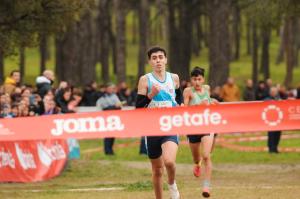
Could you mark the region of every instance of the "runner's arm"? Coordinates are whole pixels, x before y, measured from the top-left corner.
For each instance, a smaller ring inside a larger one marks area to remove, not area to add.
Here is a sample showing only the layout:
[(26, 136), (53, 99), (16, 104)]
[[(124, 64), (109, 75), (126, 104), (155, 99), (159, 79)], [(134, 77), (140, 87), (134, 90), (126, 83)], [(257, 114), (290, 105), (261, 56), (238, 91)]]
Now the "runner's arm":
[(172, 74), (172, 78), (174, 82), (175, 86), (176, 99), (175, 97), (175, 99), (178, 105), (182, 105), (183, 103), (183, 99), (182, 90), (180, 88), (180, 83), (179, 76), (176, 74)]
[(187, 88), (185, 88), (183, 92), (184, 105), (187, 106), (189, 105), (190, 99), (190, 92), (191, 92), (189, 87)]
[(180, 105), (183, 104), (183, 97), (182, 92), (180, 88), (176, 88), (178, 89), (175, 89), (175, 93), (176, 95), (175, 100), (179, 106)]
[[(214, 98), (211, 98), (211, 104), (219, 104), (219, 101)], [(210, 86), (209, 85), (205, 85), (205, 89), (207, 90), (209, 97), (210, 95)]]
[(175, 86), (175, 90), (176, 89), (180, 88), (180, 83), (179, 76), (176, 74), (172, 74), (172, 78), (174, 82)]
[(136, 104), (136, 108), (142, 108), (147, 107), (151, 100), (147, 95), (148, 89), (147, 77), (146, 76), (142, 76), (139, 81), (138, 86), (138, 90)]

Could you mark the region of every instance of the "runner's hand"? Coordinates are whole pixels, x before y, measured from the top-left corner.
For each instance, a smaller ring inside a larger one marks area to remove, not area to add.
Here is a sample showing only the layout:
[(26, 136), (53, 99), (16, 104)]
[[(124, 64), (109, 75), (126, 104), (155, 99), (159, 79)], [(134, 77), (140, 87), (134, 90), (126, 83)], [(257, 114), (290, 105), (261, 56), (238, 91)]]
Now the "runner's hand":
[(148, 94), (148, 97), (151, 99), (159, 93), (161, 89), (159, 85), (157, 84), (153, 84), (151, 88), (151, 93)]
[(211, 104), (215, 105), (213, 104), (219, 104), (219, 101), (213, 98), (211, 98), (212, 100)]

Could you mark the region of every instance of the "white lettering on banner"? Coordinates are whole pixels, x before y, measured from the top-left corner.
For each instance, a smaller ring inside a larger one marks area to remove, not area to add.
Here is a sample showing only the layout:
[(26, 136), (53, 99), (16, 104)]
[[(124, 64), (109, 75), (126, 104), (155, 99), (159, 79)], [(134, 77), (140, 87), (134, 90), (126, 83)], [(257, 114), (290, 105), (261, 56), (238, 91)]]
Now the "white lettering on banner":
[(93, 132), (114, 131), (120, 131), (124, 130), (124, 123), (123, 125), (119, 116), (108, 116), (107, 118), (99, 117), (94, 118), (88, 117), (90, 118), (69, 119), (56, 119), (54, 120), (55, 126), (55, 128), (51, 130), (51, 134), (55, 136), (59, 136), (63, 134), (64, 132), (67, 133), (71, 134), (78, 133), (89, 132), (93, 133)]
[(46, 147), (45, 145), (40, 142), (37, 145), (38, 151), (38, 155), (40, 160), (44, 165), (49, 167), (52, 163), (53, 161), (58, 160), (64, 159), (66, 158), (66, 154), (62, 146), (56, 142), (55, 143), (54, 145), (50, 146), (50, 148)]
[(11, 135), (16, 133), (10, 131), (10, 130), (6, 128), (0, 123), (0, 135)]
[(0, 168), (8, 166), (14, 169), (15, 167), (15, 161), (12, 155), (9, 151), (7, 152), (5, 152), (3, 148), (2, 148), (0, 152)]
[(291, 106), (288, 108), (289, 118), (291, 120), (300, 120), (300, 106)]
[(25, 152), (25, 151), (23, 152), (21, 148), (20, 148), (18, 144), (15, 144), (16, 152), (18, 159), (20, 163), (20, 164), (24, 170), (30, 169), (34, 169), (37, 168), (36, 164), (34, 160), (33, 154), (29, 152)]
[(222, 120), (222, 117), (220, 113), (216, 112), (210, 112), (210, 110), (209, 109), (205, 109), (202, 113), (189, 114), (188, 112), (185, 112), (181, 115), (173, 115), (175, 116), (165, 115), (161, 116), (159, 121), (160, 123), (160, 129), (165, 132), (168, 131), (172, 130), (173, 126), (175, 127), (188, 126), (199, 126), (218, 125), (223, 124), (223, 125), (227, 124), (227, 120)]
[(288, 108), (288, 110), (290, 114), (300, 114), (300, 106), (292, 106)]

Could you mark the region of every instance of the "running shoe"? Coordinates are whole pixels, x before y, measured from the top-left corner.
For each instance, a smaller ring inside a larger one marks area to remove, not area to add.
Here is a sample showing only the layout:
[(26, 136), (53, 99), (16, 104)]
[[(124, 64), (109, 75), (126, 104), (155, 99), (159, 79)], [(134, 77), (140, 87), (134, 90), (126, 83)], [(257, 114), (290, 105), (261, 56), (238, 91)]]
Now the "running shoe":
[(195, 177), (200, 177), (201, 173), (201, 165), (197, 164), (194, 165), (193, 173)]
[(210, 192), (208, 187), (204, 187), (202, 192), (202, 196), (206, 198), (210, 197)]
[(171, 198), (172, 199), (180, 199), (180, 195), (176, 185), (174, 186), (176, 187), (173, 187), (169, 185), (169, 190)]

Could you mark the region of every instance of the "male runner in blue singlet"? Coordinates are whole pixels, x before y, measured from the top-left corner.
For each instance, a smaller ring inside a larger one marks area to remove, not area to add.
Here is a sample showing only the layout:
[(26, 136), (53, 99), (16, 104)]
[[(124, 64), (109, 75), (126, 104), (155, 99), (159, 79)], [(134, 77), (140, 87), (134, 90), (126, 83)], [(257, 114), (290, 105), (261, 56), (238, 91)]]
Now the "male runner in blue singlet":
[[(177, 74), (166, 72), (167, 59), (166, 52), (162, 47), (153, 47), (148, 50), (148, 62), (152, 67), (153, 71), (141, 77), (138, 86), (138, 93), (136, 105), (137, 108), (148, 107), (148, 108), (169, 107), (173, 107), (182, 103), (182, 95), (179, 86), (179, 78)], [(151, 162), (152, 168), (152, 180), (156, 199), (162, 199), (163, 187), (163, 181), (162, 179), (164, 167), (165, 166), (168, 176), (168, 185), (171, 197), (171, 199), (179, 199), (180, 197), (175, 180), (175, 170), (176, 172), (175, 164), (178, 145), (178, 138), (177, 134), (172, 136), (146, 136), (146, 145), (148, 156)]]

